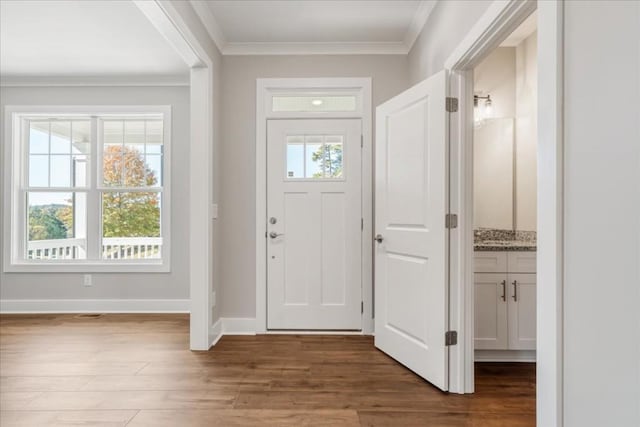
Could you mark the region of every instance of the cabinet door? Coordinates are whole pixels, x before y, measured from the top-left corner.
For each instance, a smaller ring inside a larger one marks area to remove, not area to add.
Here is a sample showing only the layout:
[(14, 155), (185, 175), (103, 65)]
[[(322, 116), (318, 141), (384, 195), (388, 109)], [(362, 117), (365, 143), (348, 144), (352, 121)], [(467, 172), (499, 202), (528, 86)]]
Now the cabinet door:
[(507, 274), (476, 273), (474, 281), (475, 287), (475, 349), (482, 350), (499, 350), (508, 348), (507, 307), (508, 286)]
[(514, 350), (536, 350), (536, 274), (508, 274), (508, 307), (509, 341), (509, 349)]

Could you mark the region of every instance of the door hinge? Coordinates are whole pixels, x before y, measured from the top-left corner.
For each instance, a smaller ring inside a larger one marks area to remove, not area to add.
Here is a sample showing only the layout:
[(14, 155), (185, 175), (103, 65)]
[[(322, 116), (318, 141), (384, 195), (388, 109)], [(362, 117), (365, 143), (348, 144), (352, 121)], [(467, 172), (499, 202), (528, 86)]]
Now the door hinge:
[(361, 218), (361, 230), (365, 229), (364, 228), (364, 220), (365, 219)]
[(447, 331), (445, 334), (445, 346), (450, 346), (457, 345), (457, 331)]
[(453, 229), (457, 228), (458, 224), (458, 221), (457, 214), (446, 214), (445, 221), (445, 227), (449, 229)]
[(361, 133), (361, 148), (362, 148), (364, 144), (363, 140), (363, 136)]
[(364, 312), (364, 304), (362, 300), (361, 302), (361, 314), (365, 313)]
[(458, 112), (458, 98), (451, 97), (447, 97), (446, 100), (446, 111), (449, 112)]

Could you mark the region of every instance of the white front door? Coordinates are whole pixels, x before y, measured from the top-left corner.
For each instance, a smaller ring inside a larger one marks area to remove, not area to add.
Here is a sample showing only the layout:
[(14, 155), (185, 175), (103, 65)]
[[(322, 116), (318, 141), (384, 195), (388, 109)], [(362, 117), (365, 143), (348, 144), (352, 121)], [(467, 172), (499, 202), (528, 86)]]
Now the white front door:
[(362, 263), (361, 226), (361, 121), (357, 119), (314, 119), (310, 120), (268, 120), (267, 131), (267, 257), (267, 328), (285, 330), (361, 330), (361, 267)]
[(377, 110), (376, 127), (375, 231), (379, 237), (375, 253), (375, 346), (442, 390), (448, 390), (448, 352), (445, 344), (448, 310), (448, 234), (444, 223), (448, 205), (447, 152), (446, 74), (441, 72), (379, 106)]

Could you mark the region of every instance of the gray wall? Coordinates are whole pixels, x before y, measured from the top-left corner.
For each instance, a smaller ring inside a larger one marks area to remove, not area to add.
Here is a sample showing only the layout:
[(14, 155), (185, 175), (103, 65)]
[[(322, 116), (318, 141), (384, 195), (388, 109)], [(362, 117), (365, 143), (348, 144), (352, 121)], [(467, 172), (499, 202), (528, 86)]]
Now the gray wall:
[(222, 317), (255, 317), (255, 161), (256, 79), (274, 77), (372, 77), (374, 107), (408, 87), (408, 65), (406, 55), (341, 55), (335, 56), (311, 55), (307, 56), (227, 56), (223, 58), (222, 125), (223, 135), (222, 160), (222, 196), (220, 216), (222, 232), (222, 291), (220, 297)]
[(565, 111), (565, 185), (564, 208), (565, 215), (564, 268), (564, 395), (565, 425), (569, 427), (613, 426), (628, 427), (640, 425), (640, 69), (640, 1), (572, 1), (565, 3)]
[(492, 2), (491, 0), (458, 0), (454, 1), (439, 1), (429, 16), (424, 28), (415, 43), (409, 54), (409, 61), (410, 83), (414, 84), (444, 69), (444, 63), (455, 48)]
[[(3, 109), (7, 105), (172, 105), (172, 176), (171, 273), (145, 273), (125, 274), (115, 273), (103, 274), (93, 273), (93, 287), (84, 287), (82, 274), (52, 273), (31, 274), (27, 273), (0, 273), (0, 299), (189, 299), (189, 249), (188, 234), (189, 176), (183, 172), (188, 169), (189, 155), (189, 87), (1, 87), (0, 99)], [(0, 241), (4, 238), (0, 229)]]

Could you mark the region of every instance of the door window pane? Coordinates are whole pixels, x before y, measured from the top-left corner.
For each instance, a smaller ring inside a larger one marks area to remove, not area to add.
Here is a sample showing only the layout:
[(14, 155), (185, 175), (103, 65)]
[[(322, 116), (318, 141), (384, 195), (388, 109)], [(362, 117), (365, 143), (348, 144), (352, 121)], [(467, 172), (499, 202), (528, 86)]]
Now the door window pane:
[(102, 220), (103, 236), (102, 259), (124, 259), (161, 258), (162, 247), (161, 228), (161, 194), (154, 192), (103, 192), (102, 197)]
[(305, 155), (306, 165), (305, 178), (319, 178), (323, 177), (323, 165), (322, 158), (323, 136), (308, 136), (306, 139), (306, 148)]
[(287, 139), (286, 164), (286, 178), (304, 178), (304, 136), (288, 136)]
[(51, 260), (58, 259), (86, 259), (86, 217), (87, 210), (85, 193), (47, 192), (28, 192), (27, 197), (27, 232), (28, 236), (26, 248), (27, 259)]
[(314, 180), (323, 179), (339, 179), (343, 178), (343, 153), (344, 137), (341, 135), (308, 135), (304, 136), (291, 136), (287, 137), (287, 158), (286, 179), (292, 179), (301, 178)]

